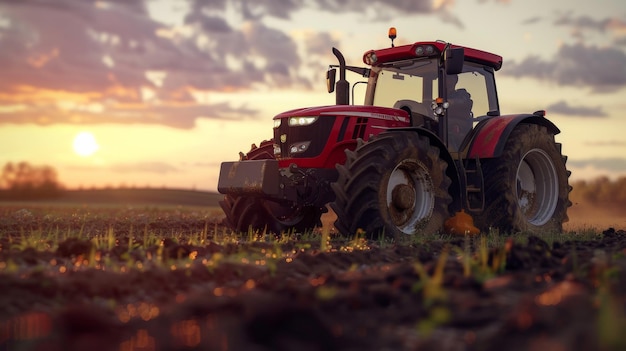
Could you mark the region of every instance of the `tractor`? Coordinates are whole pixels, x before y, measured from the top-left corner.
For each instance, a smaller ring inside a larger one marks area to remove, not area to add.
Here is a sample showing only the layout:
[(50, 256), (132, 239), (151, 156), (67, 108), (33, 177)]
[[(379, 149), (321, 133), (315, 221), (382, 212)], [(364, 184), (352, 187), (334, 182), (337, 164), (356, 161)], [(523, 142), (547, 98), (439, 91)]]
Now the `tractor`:
[[(385, 235), (397, 238), (408, 235), (433, 234), (446, 230), (462, 234), (495, 229), (502, 233), (527, 232), (561, 232), (570, 205), (567, 161), (554, 137), (561, 131), (545, 115), (544, 109), (529, 113), (501, 115), (494, 73), (502, 67), (502, 56), (441, 41), (427, 41), (395, 46), (396, 29), (389, 29), (390, 47), (365, 52), (363, 56), (365, 67), (347, 66), (341, 51), (331, 48), (339, 63), (330, 65), (326, 74), (328, 93), (335, 93), (336, 105), (300, 108), (280, 113), (273, 118), (273, 138), (252, 146), (246, 154), (240, 152), (238, 161), (221, 163), (218, 191), (225, 195), (220, 204), (226, 216), (225, 220), (234, 231), (302, 232), (321, 225), (321, 216), (331, 208), (337, 216), (334, 226), (342, 234), (351, 235), (362, 230), (370, 236)], [(354, 87), (360, 83), (366, 84), (363, 104), (355, 104)], [(345, 79), (348, 72), (361, 80), (352, 85)], [(447, 225), (459, 218), (466, 218), (461, 226)]]

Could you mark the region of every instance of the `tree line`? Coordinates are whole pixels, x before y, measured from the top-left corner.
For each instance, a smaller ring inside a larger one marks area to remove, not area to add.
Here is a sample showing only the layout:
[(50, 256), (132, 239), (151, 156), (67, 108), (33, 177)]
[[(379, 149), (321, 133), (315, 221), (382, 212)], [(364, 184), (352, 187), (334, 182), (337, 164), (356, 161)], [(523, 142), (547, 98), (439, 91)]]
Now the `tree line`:
[(62, 193), (64, 186), (59, 182), (57, 172), (53, 167), (46, 165), (38, 166), (32, 165), (27, 162), (21, 162), (17, 163), (9, 162), (4, 165), (0, 178), (0, 198), (12, 200), (17, 199), (22, 200), (45, 199), (59, 197)]
[(613, 181), (604, 176), (590, 181), (577, 181), (572, 184), (573, 188), (572, 192), (570, 194), (570, 200), (574, 203), (584, 203), (598, 205), (621, 205), (626, 207), (626, 177), (621, 177)]

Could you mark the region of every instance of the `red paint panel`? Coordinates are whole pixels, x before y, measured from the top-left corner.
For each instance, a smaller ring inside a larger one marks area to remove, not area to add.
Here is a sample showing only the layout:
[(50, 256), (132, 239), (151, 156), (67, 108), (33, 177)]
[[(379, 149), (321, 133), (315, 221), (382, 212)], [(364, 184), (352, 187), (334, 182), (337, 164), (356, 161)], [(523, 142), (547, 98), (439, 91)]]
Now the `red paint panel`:
[[(352, 139), (352, 134), (358, 119), (367, 120), (364, 131), (363, 139), (368, 140), (370, 135), (376, 135), (390, 128), (409, 127), (411, 124), (408, 115), (405, 111), (391, 108), (372, 106), (337, 105), (291, 110), (278, 115), (273, 119), (286, 118), (296, 116), (322, 116), (327, 115), (338, 116), (328, 138), (328, 143), (318, 156), (310, 158), (284, 158), (279, 160), (279, 167), (284, 168), (293, 163), (302, 168), (334, 168), (336, 163), (344, 163), (346, 158), (344, 150), (356, 148), (356, 140)], [(339, 138), (339, 134), (344, 117), (351, 119), (346, 129), (344, 138)], [(339, 143), (333, 142), (342, 139)]]
[(511, 121), (520, 116), (517, 115), (507, 116), (497, 117), (490, 120), (480, 129), (479, 133), (475, 138), (471, 146), (469, 157), (472, 158), (478, 157), (483, 158), (493, 157), (497, 145), (501, 138), (504, 131)]
[(349, 116), (355, 113), (360, 114), (377, 114), (382, 116), (384, 115), (401, 117), (405, 118), (407, 114), (401, 110), (386, 107), (363, 105), (330, 105), (328, 106), (322, 106), (302, 108), (286, 111), (275, 116), (274, 119), (297, 116), (300, 117), (308, 116), (331, 115), (336, 115)]

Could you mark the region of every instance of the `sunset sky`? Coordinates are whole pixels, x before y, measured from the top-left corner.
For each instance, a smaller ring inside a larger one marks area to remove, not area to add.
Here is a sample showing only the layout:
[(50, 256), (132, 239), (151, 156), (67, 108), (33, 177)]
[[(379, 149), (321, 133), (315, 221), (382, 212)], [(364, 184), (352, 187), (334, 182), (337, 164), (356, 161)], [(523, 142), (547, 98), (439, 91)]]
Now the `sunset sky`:
[(0, 164), (23, 161), (56, 167), (61, 182), (69, 188), (116, 186), (191, 188), (215, 191), (220, 162), (238, 159), (238, 152), (272, 136), (272, 116), (296, 107), (334, 104), (334, 96), (325, 92), (325, 72), (328, 65), (336, 63), (330, 47), (340, 48), (350, 65), (362, 66), (362, 54), (369, 49), (388, 47), (387, 29), (394, 25), (398, 31), (397, 44), (438, 39), (499, 54), (504, 58), (503, 68), (496, 74), (502, 113), (531, 113), (542, 108), (563, 132), (556, 139), (563, 144), (573, 180), (626, 175), (626, 0), (415, 0), (248, 0), (16, 0), (0, 2)]

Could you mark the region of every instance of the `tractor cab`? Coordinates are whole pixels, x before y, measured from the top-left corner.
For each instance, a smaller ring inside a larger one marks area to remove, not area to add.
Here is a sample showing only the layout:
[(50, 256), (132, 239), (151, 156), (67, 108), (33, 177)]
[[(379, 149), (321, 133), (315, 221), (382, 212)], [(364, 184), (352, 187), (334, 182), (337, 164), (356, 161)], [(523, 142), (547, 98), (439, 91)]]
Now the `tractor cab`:
[[(392, 47), (378, 50), (370, 50), (364, 54), (363, 61), (372, 68), (345, 67), (346, 69), (369, 76), (363, 105), (397, 108), (405, 111), (413, 126), (426, 129), (437, 135), (446, 145), (450, 152), (461, 152), (466, 144), (468, 136), (474, 125), (483, 120), (500, 114), (494, 75), (494, 71), (501, 67), (502, 60), (500, 56), (469, 48), (464, 48), (440, 41), (432, 42), (422, 42), (401, 46), (393, 46), (396, 30), (391, 27), (389, 36), (392, 41)], [(338, 104), (347, 103), (347, 93), (343, 94), (340, 90), (350, 86), (341, 80), (336, 83)], [(329, 93), (334, 89), (335, 67), (331, 66), (328, 76)], [(341, 57), (339, 68), (341, 73)]]
[(464, 140), (477, 122), (490, 116), (498, 115), (498, 104), (493, 71), (477, 64), (465, 63), (460, 73), (440, 75), (437, 59), (414, 58), (416, 59), (391, 62), (372, 67), (364, 104), (369, 105), (398, 108), (406, 111), (414, 126), (426, 128), (439, 135), (441, 140), (446, 140), (448, 148), (454, 152), (460, 151)]

